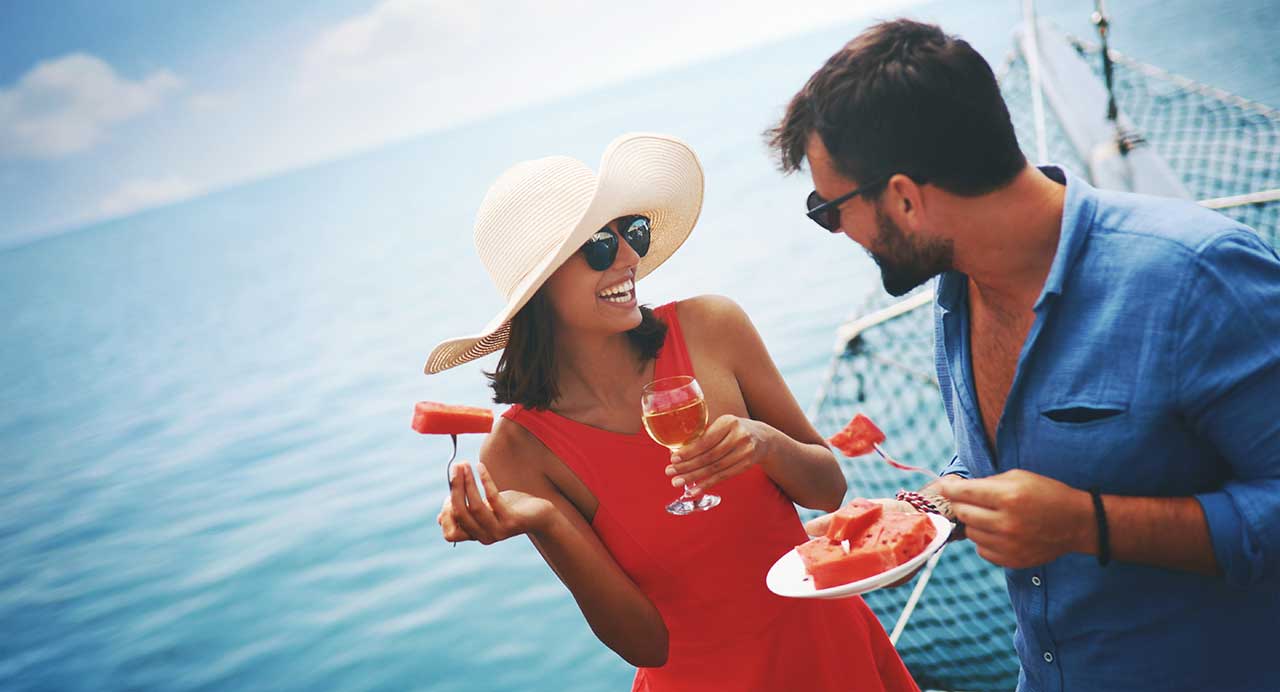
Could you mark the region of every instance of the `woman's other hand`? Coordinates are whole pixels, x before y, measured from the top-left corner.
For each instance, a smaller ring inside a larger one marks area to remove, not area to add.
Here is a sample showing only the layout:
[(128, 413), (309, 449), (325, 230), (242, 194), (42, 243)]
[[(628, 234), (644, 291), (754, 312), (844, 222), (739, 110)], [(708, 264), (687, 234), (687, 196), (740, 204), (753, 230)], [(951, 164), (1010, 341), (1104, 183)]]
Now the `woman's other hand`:
[(485, 490), (483, 499), (468, 462), (460, 462), (454, 465), (450, 475), (451, 494), (445, 500), (436, 522), (441, 526), (444, 539), (451, 542), (474, 540), (487, 545), (521, 534), (535, 534), (548, 524), (557, 510), (550, 501), (516, 490), (499, 491), (484, 464), (478, 464), (480, 482)]
[(725, 480), (740, 474), (770, 456), (773, 437), (780, 434), (770, 426), (759, 421), (730, 415), (723, 415), (716, 419), (701, 436), (674, 452), (666, 472), (674, 487), (689, 485), (704, 491)]

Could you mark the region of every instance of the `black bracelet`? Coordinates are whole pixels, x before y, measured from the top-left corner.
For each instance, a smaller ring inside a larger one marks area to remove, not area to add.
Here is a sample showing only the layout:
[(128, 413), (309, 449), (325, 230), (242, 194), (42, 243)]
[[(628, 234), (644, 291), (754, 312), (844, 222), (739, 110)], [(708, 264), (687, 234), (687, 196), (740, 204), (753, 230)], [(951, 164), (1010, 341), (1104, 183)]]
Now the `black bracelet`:
[(1098, 535), (1098, 546), (1097, 561), (1100, 566), (1106, 566), (1110, 561), (1110, 547), (1108, 523), (1101, 494), (1098, 489), (1090, 489), (1090, 493), (1093, 503)]

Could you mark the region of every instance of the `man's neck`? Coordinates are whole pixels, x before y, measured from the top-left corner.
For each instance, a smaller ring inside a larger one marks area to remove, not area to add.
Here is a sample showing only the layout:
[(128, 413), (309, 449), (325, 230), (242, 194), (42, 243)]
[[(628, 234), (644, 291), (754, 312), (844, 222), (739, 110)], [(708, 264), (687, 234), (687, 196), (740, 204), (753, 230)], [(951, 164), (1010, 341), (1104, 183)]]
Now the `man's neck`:
[(1066, 188), (1046, 176), (1035, 167), (1028, 166), (1009, 184), (997, 191), (973, 198), (955, 198), (950, 226), (954, 229), (955, 269), (967, 276), (980, 294), (979, 299), (991, 307), (1012, 313), (1031, 309), (1041, 293), (1056, 252), (1061, 228)]

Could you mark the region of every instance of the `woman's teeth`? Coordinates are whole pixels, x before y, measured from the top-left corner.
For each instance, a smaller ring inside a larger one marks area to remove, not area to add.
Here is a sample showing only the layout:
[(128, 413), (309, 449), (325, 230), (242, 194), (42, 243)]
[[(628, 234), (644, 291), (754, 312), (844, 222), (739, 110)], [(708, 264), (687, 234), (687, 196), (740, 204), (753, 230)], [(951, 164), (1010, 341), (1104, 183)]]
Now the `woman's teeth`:
[(620, 304), (629, 302), (633, 297), (634, 282), (630, 279), (606, 289), (598, 293), (598, 297), (606, 301)]

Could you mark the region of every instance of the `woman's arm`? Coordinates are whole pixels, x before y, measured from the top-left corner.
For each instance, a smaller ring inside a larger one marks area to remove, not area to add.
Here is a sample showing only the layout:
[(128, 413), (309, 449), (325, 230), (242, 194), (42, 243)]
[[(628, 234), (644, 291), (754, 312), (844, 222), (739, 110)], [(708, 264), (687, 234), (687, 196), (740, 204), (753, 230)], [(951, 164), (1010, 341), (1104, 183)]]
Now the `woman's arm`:
[(629, 663), (638, 667), (656, 667), (665, 664), (668, 652), (668, 633), (659, 611), (618, 565), (575, 506), (555, 487), (534, 461), (541, 457), (555, 457), (519, 426), (501, 420), (481, 449), (480, 481), (484, 488), (484, 499), (467, 463), (455, 464), (450, 494), (441, 512), (440, 521), (446, 541), (476, 540), (486, 545), (522, 533), (527, 535), (555, 573), (569, 589), (596, 636)]
[(757, 463), (794, 502), (806, 507), (831, 511), (838, 509), (846, 490), (846, 482), (836, 459), (792, 395), (749, 317), (735, 302), (719, 296), (702, 296), (680, 303), (682, 324), (690, 323), (699, 343), (699, 350), (715, 354), (727, 364), (740, 389), (749, 417), (723, 416), (714, 421), (705, 434), (675, 455), (668, 472), (677, 487), (689, 481), (705, 489)]

